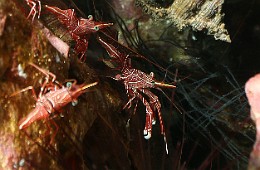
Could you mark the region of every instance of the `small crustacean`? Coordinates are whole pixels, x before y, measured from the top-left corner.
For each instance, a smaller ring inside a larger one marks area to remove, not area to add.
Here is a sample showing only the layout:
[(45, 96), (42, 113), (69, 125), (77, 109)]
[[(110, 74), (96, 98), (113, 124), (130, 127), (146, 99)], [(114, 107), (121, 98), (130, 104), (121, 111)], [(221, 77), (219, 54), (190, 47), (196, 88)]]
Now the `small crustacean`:
[[(31, 125), (35, 121), (49, 118), (56, 111), (58, 111), (66, 105), (71, 102), (73, 104), (81, 94), (85, 93), (87, 88), (94, 86), (98, 83), (96, 82), (89, 84), (77, 84), (77, 80), (72, 80), (68, 82), (67, 83), (65, 87), (56, 80), (56, 76), (52, 73), (44, 69), (43, 69), (32, 63), (29, 64), (34, 67), (46, 75), (46, 77), (45, 81), (42, 86), (38, 96), (38, 99), (37, 97), (33, 87), (31, 86), (30, 86), (15, 93), (10, 96), (12, 96), (28, 90), (32, 90), (33, 96), (34, 97), (36, 101), (35, 108), (24, 118), (20, 120), (19, 125), (19, 130), (24, 129)], [(56, 134), (58, 129), (57, 129), (52, 138), (51, 141), (52, 142)], [(53, 77), (52, 78), (50, 82), (49, 77)], [(54, 125), (58, 128), (56, 124)]]
[(31, 15), (32, 17), (32, 21), (34, 21), (35, 16), (38, 15), (37, 17), (38, 19), (40, 18), (41, 8), (41, 1), (39, 0), (25, 0), (28, 6), (30, 6), (31, 9), (27, 17), (28, 19)]
[[(110, 43), (108, 43), (100, 37), (98, 37), (98, 40), (106, 50), (112, 59), (117, 64), (120, 69), (121, 74), (117, 74), (114, 79), (123, 81), (129, 100), (127, 104), (126, 104), (124, 108), (128, 106), (128, 108), (131, 107), (133, 100), (138, 99), (142, 101), (146, 108), (146, 121), (144, 131), (144, 138), (149, 139), (152, 134), (152, 125), (155, 124), (155, 112), (157, 111), (159, 119), (161, 131), (165, 138), (165, 132), (161, 111), (161, 105), (159, 100), (157, 96), (150, 91), (151, 88), (155, 88), (159, 89), (159, 87), (175, 88), (176, 86), (159, 82), (154, 79), (154, 73), (147, 74), (137, 69), (132, 68), (131, 63), (129, 56), (120, 51), (114, 46)], [(167, 146), (166, 149), (167, 151)]]
[[(154, 80), (154, 73), (147, 74), (137, 69), (129, 68), (125, 68), (122, 72), (121, 74), (116, 75), (115, 79), (118, 80), (122, 80), (124, 84), (126, 90), (129, 97), (129, 100), (126, 106), (129, 105), (130, 108), (131, 106), (131, 102), (136, 98), (142, 101), (146, 108), (146, 122), (144, 132), (144, 138), (148, 140), (151, 136), (152, 132), (152, 125), (155, 124), (155, 111), (157, 111), (159, 119), (161, 130), (161, 134), (165, 135), (165, 132), (162, 117), (160, 100), (159, 102), (158, 97), (149, 90), (151, 88), (166, 87), (171, 88), (175, 88), (175, 86), (158, 82)], [(143, 96), (143, 95), (147, 96), (148, 100)]]
[(84, 56), (87, 50), (88, 46), (88, 42), (91, 33), (94, 33), (100, 30), (110, 26), (114, 24), (112, 23), (106, 23), (94, 21), (92, 15), (89, 15), (87, 19), (81, 17), (77, 18), (74, 9), (61, 10), (60, 8), (52, 6), (49, 6), (45, 5), (46, 9), (56, 15), (58, 19), (62, 24), (66, 26), (72, 38), (76, 41), (75, 50), (79, 55), (80, 53), (80, 59), (85, 59)]

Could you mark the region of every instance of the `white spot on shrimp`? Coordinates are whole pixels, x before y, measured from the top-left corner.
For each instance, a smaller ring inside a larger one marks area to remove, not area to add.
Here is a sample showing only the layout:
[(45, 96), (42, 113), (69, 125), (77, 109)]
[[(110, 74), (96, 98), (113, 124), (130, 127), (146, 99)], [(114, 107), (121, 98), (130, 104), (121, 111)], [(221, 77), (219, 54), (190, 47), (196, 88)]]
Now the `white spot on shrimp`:
[(144, 138), (148, 140), (149, 139), (151, 138), (151, 132), (150, 132), (146, 130), (144, 130)]
[(61, 61), (61, 60), (58, 54), (57, 55), (56, 53), (55, 58), (56, 63), (60, 63)]
[(21, 159), (19, 162), (19, 166), (21, 167), (25, 165), (25, 159)]
[(18, 68), (18, 74), (20, 77), (27, 78), (27, 74), (23, 72), (25, 71), (23, 69), (21, 65), (22, 64), (19, 64), (17, 70)]
[(192, 39), (193, 41), (197, 41), (197, 37), (194, 35), (192, 35)]
[[(168, 150), (167, 140), (166, 140), (166, 137), (164, 135), (165, 149), (168, 156), (168, 152), (170, 152)], [(165, 134), (164, 134), (165, 135)]]
[(15, 163), (13, 166), (14, 169), (17, 169), (18, 167), (19, 166)]
[(129, 118), (126, 124), (126, 128), (129, 128), (130, 126), (130, 120)]
[(157, 124), (156, 123), (156, 121), (153, 117), (152, 124), (153, 125)]
[(78, 104), (78, 100), (73, 100), (72, 102), (72, 106), (76, 106)]

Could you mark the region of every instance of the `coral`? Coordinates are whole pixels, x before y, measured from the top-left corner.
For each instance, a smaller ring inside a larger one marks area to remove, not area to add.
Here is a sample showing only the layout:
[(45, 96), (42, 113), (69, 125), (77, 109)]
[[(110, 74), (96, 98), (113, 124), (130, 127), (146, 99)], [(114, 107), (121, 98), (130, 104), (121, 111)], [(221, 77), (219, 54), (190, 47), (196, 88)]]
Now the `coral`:
[(248, 100), (250, 107), (250, 112), (252, 120), (255, 122), (256, 126), (256, 140), (254, 145), (253, 150), (251, 153), (250, 162), (250, 166), (258, 168), (260, 168), (260, 74), (257, 74), (248, 80), (245, 85), (245, 90)]
[(225, 29), (225, 25), (222, 21), (224, 14), (221, 13), (222, 7), (224, 0), (175, 0), (170, 6), (165, 8), (158, 6), (158, 4), (152, 3), (147, 0), (137, 0), (136, 5), (142, 7), (143, 11), (151, 15), (155, 19), (163, 19), (167, 20), (171, 22), (180, 30), (190, 25), (194, 31), (200, 31), (206, 29), (208, 35), (213, 35), (216, 40), (220, 40), (228, 42), (231, 42), (231, 40), (227, 30)]

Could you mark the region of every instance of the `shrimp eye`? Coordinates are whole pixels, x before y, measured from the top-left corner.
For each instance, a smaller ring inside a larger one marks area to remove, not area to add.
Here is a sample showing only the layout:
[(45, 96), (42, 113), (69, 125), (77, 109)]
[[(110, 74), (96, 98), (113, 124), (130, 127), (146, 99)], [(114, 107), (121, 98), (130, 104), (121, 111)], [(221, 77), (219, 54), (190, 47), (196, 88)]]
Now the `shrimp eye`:
[(72, 86), (72, 82), (67, 82), (66, 85), (67, 88), (71, 88)]
[(153, 81), (151, 82), (152, 86), (155, 86), (155, 81)]
[(94, 26), (94, 30), (97, 31), (99, 30), (99, 27), (98, 26)]
[(152, 72), (150, 72), (150, 75), (153, 79), (154, 77), (154, 73)]
[(92, 19), (94, 17), (92, 15), (88, 15), (88, 19)]

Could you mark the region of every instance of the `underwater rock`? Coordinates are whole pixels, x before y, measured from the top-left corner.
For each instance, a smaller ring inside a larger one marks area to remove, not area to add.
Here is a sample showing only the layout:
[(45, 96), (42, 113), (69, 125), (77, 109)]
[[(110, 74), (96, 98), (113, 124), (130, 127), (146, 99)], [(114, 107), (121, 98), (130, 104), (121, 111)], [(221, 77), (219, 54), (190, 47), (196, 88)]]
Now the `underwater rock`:
[[(24, 130), (19, 130), (18, 121), (30, 113), (35, 106), (35, 100), (30, 90), (19, 94), (20, 90), (32, 85), (35, 89), (37, 95), (46, 77), (46, 76), (29, 65), (30, 62), (34, 63), (41, 68), (49, 71), (56, 75), (58, 81), (63, 84), (72, 79), (76, 80), (80, 83), (92, 83), (96, 81), (100, 81), (95, 70), (91, 68), (86, 64), (78, 61), (77, 56), (71, 51), (68, 58), (60, 53), (52, 45), (45, 33), (42, 27), (39, 27), (38, 21), (31, 22), (31, 20), (26, 19), (26, 14), (21, 16), (21, 12), (11, 1), (0, 1), (0, 8), (6, 15), (6, 21), (0, 43), (0, 68), (1, 72), (0, 87), (0, 121), (1, 119), (0, 130), (1, 137), (0, 144), (0, 169), (84, 169), (88, 169), (84, 163), (82, 158), (83, 152), (82, 147), (85, 136), (98, 116), (104, 113), (110, 119), (111, 114), (106, 113), (116, 113), (117, 109), (122, 107), (121, 100), (118, 96), (116, 89), (111, 87), (109, 83), (100, 82), (98, 86), (85, 93), (80, 96), (78, 104), (75, 107), (70, 104), (58, 111), (56, 116), (50, 118), (59, 125), (59, 129), (54, 142), (50, 145), (50, 140), (55, 132), (55, 128), (52, 124), (48, 124), (48, 119), (34, 122)], [(67, 52), (67, 46), (61, 53)], [(17, 92), (16, 96), (11, 95)], [(119, 116), (119, 113), (112, 116)]]

